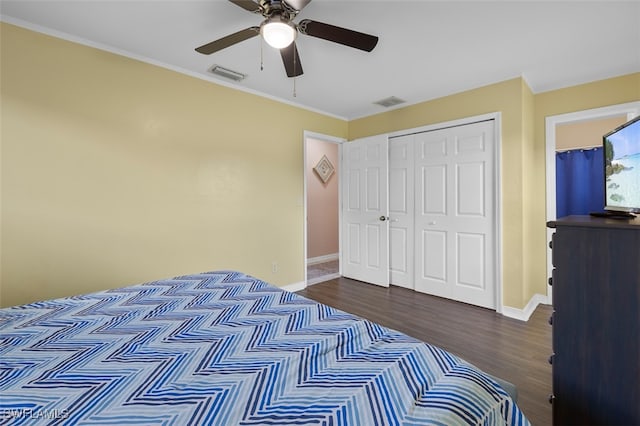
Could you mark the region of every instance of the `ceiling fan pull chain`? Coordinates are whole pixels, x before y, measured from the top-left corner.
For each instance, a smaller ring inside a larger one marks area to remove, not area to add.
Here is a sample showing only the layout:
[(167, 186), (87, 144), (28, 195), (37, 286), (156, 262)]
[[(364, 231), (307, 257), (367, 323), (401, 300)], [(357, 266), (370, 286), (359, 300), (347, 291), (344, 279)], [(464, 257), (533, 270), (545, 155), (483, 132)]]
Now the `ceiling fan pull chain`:
[(263, 71), (263, 48), (264, 42), (261, 36), (260, 47), (260, 70)]
[[(296, 56), (294, 53), (293, 60), (293, 67), (294, 71), (293, 84), (293, 96), (294, 98), (297, 97), (296, 88), (296, 82), (297, 78), (296, 74), (296, 67), (297, 65)], [(295, 50), (295, 46), (294, 44), (294, 48)]]

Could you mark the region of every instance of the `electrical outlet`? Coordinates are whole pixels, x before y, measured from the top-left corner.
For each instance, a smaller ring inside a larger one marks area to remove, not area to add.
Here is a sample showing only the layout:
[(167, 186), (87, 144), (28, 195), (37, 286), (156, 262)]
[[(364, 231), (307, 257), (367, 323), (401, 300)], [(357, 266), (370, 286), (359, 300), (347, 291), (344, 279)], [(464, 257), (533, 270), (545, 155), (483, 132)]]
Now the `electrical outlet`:
[(274, 274), (278, 272), (278, 263), (275, 261), (273, 261), (272, 264), (272, 273), (274, 273)]

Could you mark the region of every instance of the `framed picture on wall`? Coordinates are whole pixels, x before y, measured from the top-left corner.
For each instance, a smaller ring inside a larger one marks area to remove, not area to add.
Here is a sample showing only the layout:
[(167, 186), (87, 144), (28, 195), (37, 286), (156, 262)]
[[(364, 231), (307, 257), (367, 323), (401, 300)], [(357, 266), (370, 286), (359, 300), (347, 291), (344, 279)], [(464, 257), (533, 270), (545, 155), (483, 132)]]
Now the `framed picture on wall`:
[(325, 183), (330, 179), (335, 170), (333, 165), (325, 155), (324, 155), (314, 168), (314, 170), (318, 175), (321, 180)]

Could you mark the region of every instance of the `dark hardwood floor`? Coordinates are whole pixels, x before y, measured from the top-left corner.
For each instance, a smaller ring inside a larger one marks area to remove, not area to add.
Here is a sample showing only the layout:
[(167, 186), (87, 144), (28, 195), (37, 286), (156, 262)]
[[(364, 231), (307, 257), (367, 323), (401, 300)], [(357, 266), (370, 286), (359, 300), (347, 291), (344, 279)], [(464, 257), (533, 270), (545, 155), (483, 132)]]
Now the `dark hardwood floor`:
[(552, 306), (540, 305), (527, 323), (509, 318), (490, 310), (436, 297), (393, 286), (385, 288), (344, 278), (340, 278), (307, 287), (298, 294), (336, 308), (362, 317), (450, 351), (490, 374), (500, 377), (515, 384), (519, 391), (518, 404), (533, 425), (552, 425), (551, 406), (547, 399), (551, 391), (551, 367), (547, 361), (551, 351), (551, 327), (547, 322), (552, 310)]

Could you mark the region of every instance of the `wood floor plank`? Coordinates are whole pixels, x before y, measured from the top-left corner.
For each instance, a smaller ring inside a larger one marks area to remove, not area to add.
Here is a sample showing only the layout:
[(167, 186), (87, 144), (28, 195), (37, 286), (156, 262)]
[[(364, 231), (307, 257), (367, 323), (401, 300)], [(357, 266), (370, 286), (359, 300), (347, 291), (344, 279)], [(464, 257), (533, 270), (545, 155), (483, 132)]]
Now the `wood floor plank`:
[(340, 278), (310, 286), (297, 293), (303, 296), (370, 320), (447, 350), (459, 356), (488, 373), (502, 378), (516, 384), (519, 393), (518, 404), (533, 425), (552, 425), (551, 406), (548, 401), (548, 396), (551, 392), (551, 367), (547, 361), (551, 351), (551, 327), (547, 322), (552, 310), (552, 306), (540, 305), (527, 323), (509, 318), (490, 310), (432, 296), (393, 286), (385, 288), (345, 278)]

